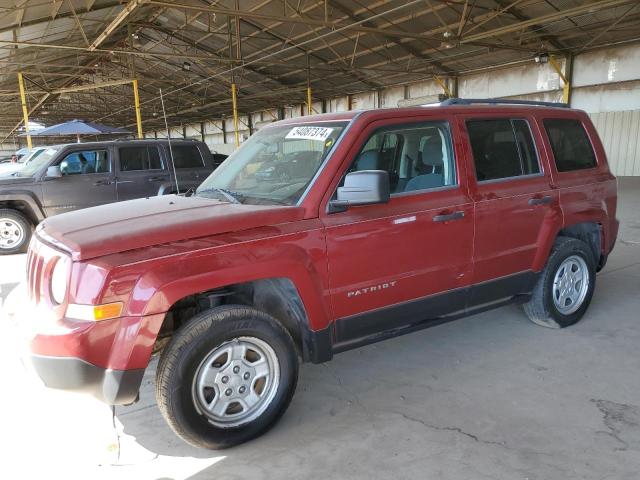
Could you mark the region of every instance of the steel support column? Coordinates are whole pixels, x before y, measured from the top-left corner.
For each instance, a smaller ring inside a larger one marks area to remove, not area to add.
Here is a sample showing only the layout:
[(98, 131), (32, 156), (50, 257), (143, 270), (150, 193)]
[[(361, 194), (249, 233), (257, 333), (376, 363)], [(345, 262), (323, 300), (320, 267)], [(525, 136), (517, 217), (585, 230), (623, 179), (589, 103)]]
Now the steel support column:
[(233, 119), (234, 131), (234, 135), (235, 147), (239, 147), (240, 143), (239, 138), (239, 124), (237, 104), (237, 88), (235, 82), (231, 84), (232, 99)]
[(22, 72), (18, 72), (18, 78), (20, 93), (22, 110), (23, 114), (24, 123), (25, 131), (27, 138), (27, 145), (30, 150), (32, 147), (32, 142), (31, 137), (29, 133), (29, 122), (27, 104), (26, 99), (26, 95), (23, 76)]
[(435, 75), (434, 74), (433, 78), (436, 82), (443, 90), (446, 95), (451, 98), (453, 95), (451, 91), (445, 82), (439, 76)]
[(306, 101), (307, 105), (307, 114), (310, 115), (312, 114), (312, 92), (311, 88), (310, 71), (310, 66), (309, 57), (307, 54), (307, 91), (306, 89), (307, 99)]
[[(570, 81), (562, 70), (560, 65), (553, 56), (549, 55), (549, 63), (559, 76), (563, 84), (563, 103), (569, 104), (570, 100), (571, 88)], [(570, 59), (568, 57), (565, 64), (568, 71)]]
[(137, 130), (138, 138), (143, 139), (143, 133), (142, 126), (140, 105), (138, 87), (138, 79), (132, 80), (134, 98), (134, 102), (136, 117)]

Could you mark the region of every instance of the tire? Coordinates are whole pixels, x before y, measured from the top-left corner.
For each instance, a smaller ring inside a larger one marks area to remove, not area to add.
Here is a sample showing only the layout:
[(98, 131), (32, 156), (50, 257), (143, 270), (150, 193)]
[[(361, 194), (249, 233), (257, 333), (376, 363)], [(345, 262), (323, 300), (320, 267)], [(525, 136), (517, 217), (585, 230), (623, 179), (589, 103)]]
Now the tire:
[(0, 255), (6, 255), (26, 252), (32, 235), (32, 225), (28, 218), (19, 211), (11, 209), (0, 209)]
[[(523, 305), (524, 311), (531, 321), (542, 326), (552, 328), (565, 328), (578, 322), (586, 311), (591, 301), (595, 287), (596, 275), (596, 264), (591, 249), (582, 240), (566, 237), (558, 237), (555, 243), (544, 270), (541, 274), (533, 291), (531, 299)], [(572, 280), (570, 276), (564, 277), (570, 271), (576, 280)], [(565, 299), (562, 295), (563, 290), (568, 293)]]
[[(209, 449), (222, 449), (243, 443), (261, 435), (271, 428), (287, 409), (296, 388), (299, 363), (296, 347), (290, 334), (281, 324), (265, 313), (250, 307), (235, 305), (217, 307), (198, 314), (175, 333), (160, 358), (156, 376), (156, 398), (160, 411), (169, 425), (178, 436), (193, 446)], [(241, 353), (244, 346), (246, 353)]]

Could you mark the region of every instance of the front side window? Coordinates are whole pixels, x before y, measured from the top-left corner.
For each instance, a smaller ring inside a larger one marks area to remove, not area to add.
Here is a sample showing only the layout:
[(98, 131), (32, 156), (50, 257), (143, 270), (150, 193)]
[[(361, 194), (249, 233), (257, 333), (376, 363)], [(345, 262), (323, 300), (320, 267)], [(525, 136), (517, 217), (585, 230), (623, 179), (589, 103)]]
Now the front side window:
[(494, 119), (490, 120), (473, 120), (466, 123), (473, 155), (477, 181), (484, 181), (515, 177), (540, 173), (540, 166), (528, 123), (524, 120), (516, 119)]
[(84, 150), (68, 154), (59, 164), (62, 176), (71, 175), (105, 173), (110, 172), (110, 167), (107, 150)]
[(592, 146), (586, 133), (580, 121), (569, 119), (545, 119), (544, 124), (553, 152), (555, 161), (558, 172), (564, 172), (592, 168), (596, 166), (596, 158)]
[(415, 125), (381, 129), (375, 132), (365, 143), (347, 173), (365, 170), (386, 170), (389, 174), (391, 194), (419, 191), (456, 184), (455, 164), (448, 122), (433, 121), (420, 123)]
[(174, 164), (176, 169), (191, 168), (200, 168), (204, 166), (204, 162), (201, 154), (198, 148), (194, 145), (178, 145), (174, 146), (172, 145), (171, 147)]
[(124, 147), (119, 148), (120, 171), (127, 171), (161, 170), (163, 166), (159, 153), (158, 148), (154, 146), (143, 146)]
[(298, 202), (342, 132), (346, 128), (347, 122), (332, 122), (313, 125), (291, 125), (263, 128), (251, 137), (235, 152), (222, 163), (201, 185), (195, 195), (242, 203), (294, 205)]

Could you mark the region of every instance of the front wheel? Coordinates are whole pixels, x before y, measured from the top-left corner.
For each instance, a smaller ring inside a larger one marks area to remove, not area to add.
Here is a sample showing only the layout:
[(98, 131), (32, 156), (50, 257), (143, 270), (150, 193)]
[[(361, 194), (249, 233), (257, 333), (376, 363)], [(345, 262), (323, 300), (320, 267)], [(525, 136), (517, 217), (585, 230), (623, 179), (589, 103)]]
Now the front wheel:
[(590, 303), (595, 288), (596, 266), (591, 249), (581, 240), (565, 237), (558, 237), (545, 267), (534, 289), (530, 301), (524, 304), (523, 308), (530, 320), (539, 325), (552, 328), (563, 328), (577, 323), (585, 313)]
[(215, 308), (198, 314), (176, 333), (165, 349), (159, 363), (156, 379), (156, 398), (163, 416), (177, 435), (194, 446), (211, 449), (225, 448), (245, 442), (266, 432), (286, 410), (295, 390), (298, 372), (298, 357), (292, 337), (276, 320), (263, 312), (245, 306), (226, 306)]
[(22, 253), (26, 251), (32, 234), (32, 226), (29, 220), (19, 211), (11, 209), (0, 209), (0, 255), (4, 255), (18, 253)]

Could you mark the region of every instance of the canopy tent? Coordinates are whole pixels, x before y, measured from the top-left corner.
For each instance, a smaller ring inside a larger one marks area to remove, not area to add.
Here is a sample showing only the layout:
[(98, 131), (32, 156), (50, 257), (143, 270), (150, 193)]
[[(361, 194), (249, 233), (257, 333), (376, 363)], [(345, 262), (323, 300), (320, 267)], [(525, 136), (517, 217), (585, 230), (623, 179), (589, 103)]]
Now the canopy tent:
[(92, 135), (115, 134), (132, 134), (128, 130), (124, 129), (76, 119), (69, 121), (31, 132), (30, 133), (31, 136), (67, 136), (76, 135), (78, 142), (80, 142), (80, 135)]

